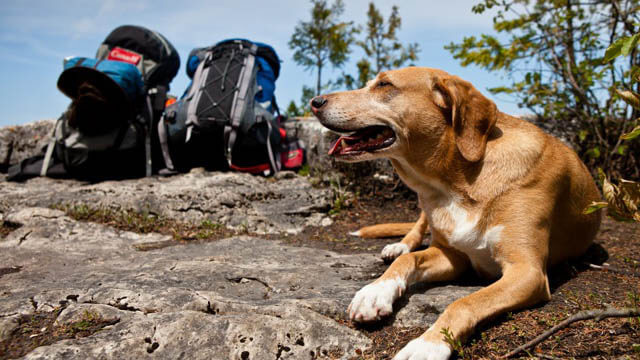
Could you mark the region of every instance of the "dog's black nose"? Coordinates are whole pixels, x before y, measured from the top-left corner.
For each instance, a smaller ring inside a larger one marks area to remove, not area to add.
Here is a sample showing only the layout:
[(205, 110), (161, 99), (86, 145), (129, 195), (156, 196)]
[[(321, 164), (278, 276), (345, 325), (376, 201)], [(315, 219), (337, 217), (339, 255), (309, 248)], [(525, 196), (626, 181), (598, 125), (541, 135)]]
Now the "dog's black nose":
[(327, 99), (321, 96), (316, 96), (311, 100), (311, 104), (312, 108), (318, 109), (320, 108), (327, 103)]

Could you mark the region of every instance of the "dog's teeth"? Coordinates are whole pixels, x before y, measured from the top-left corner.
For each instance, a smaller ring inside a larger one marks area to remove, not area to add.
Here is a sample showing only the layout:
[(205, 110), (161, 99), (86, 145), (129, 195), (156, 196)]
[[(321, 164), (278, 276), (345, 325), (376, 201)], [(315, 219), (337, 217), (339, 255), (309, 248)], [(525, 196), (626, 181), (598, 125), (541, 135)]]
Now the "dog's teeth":
[(347, 144), (345, 140), (343, 138), (341, 141), (341, 147), (343, 148), (347, 148)]

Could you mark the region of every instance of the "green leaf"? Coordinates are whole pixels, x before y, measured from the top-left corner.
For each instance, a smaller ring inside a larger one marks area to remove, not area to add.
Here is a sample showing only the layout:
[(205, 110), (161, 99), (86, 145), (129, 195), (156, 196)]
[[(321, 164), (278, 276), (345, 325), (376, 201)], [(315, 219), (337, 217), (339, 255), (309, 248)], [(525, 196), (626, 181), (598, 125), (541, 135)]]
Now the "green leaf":
[(588, 134), (588, 130), (581, 130), (580, 132), (579, 130), (578, 136), (580, 141), (584, 141), (586, 138)]
[(596, 147), (589, 149), (586, 153), (586, 155), (591, 157), (594, 158), (599, 158), (600, 156), (600, 151), (599, 147), (596, 146)]
[(621, 155), (624, 155), (628, 147), (627, 145), (620, 145), (617, 149), (617, 153)]
[(496, 93), (505, 93), (510, 94), (515, 92), (515, 90), (511, 88), (502, 86), (500, 87), (488, 88), (488, 91), (495, 94)]
[(623, 134), (620, 138), (624, 140), (630, 140), (640, 136), (640, 124), (633, 129), (633, 130), (628, 133)]
[(639, 82), (640, 82), (640, 67), (638, 66), (633, 66), (630, 71), (631, 84), (633, 84)]
[(583, 214), (590, 214), (592, 213), (608, 206), (608, 203), (606, 202), (592, 202), (591, 204), (587, 206), (588, 207), (583, 210)]
[(629, 38), (628, 37), (624, 37), (617, 40), (611, 45), (607, 48), (603, 61), (605, 63), (612, 61), (612, 60), (621, 55), (621, 51), (625, 41)]
[(624, 41), (622, 46), (621, 49), (621, 54), (625, 56), (628, 56), (636, 46), (640, 37), (640, 33), (638, 33), (628, 38)]

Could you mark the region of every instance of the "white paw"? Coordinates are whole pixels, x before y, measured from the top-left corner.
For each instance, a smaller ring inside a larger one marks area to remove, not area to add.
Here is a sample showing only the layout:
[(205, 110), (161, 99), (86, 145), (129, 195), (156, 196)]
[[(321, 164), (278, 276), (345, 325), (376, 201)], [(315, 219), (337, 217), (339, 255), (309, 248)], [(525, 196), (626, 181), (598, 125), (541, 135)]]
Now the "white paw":
[(396, 354), (393, 360), (448, 360), (452, 353), (450, 348), (444, 343), (439, 343), (427, 341), (422, 338), (416, 338), (408, 343), (400, 352)]
[(393, 260), (401, 255), (409, 253), (410, 251), (409, 247), (405, 244), (399, 242), (397, 243), (389, 244), (384, 247), (381, 253), (382, 258), (386, 261), (390, 261)]
[(356, 293), (348, 309), (350, 320), (358, 322), (365, 322), (377, 320), (392, 313), (394, 300), (401, 296), (404, 292), (406, 288), (406, 283), (400, 279), (394, 279), (392, 280), (384, 280), (370, 284), (364, 287)]

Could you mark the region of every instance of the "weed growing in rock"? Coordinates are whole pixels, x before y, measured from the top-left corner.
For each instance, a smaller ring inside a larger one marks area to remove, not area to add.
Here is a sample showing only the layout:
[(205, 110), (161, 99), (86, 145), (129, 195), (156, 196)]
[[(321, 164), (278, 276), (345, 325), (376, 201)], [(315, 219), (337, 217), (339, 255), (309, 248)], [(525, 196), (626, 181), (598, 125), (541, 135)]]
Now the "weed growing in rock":
[(465, 357), (465, 353), (464, 348), (460, 340), (456, 340), (453, 335), (450, 331), (449, 328), (446, 328), (441, 330), (441, 332), (444, 336), (445, 340), (453, 349), (459, 356), (460, 358), (464, 358)]
[[(65, 332), (74, 337), (78, 334), (82, 334), (89, 331), (96, 327), (104, 324), (105, 323), (112, 324), (118, 321), (114, 320), (105, 320), (97, 313), (86, 310), (83, 313), (82, 317), (79, 321), (70, 323), (69, 325), (61, 327), (61, 330)], [(102, 327), (107, 325), (104, 325), (97, 329), (98, 332)]]
[(304, 164), (298, 171), (298, 175), (303, 176), (310, 176), (311, 172), (311, 169), (309, 165), (308, 164)]
[(52, 207), (55, 209), (62, 210), (70, 217), (76, 220), (98, 223), (110, 226), (120, 230), (146, 234), (153, 232), (172, 236), (173, 241), (150, 245), (140, 244), (135, 248), (141, 251), (147, 251), (195, 240), (204, 241), (213, 241), (236, 235), (240, 232), (248, 233), (246, 227), (238, 231), (231, 230), (220, 224), (207, 219), (198, 224), (176, 221), (147, 211), (139, 212), (128, 210), (119, 210), (92, 208), (84, 204), (78, 205), (59, 204)]
[(201, 226), (203, 228), (211, 230), (217, 230), (221, 228), (222, 226), (222, 224), (212, 222), (211, 220), (207, 219), (202, 221)]
[(346, 208), (350, 207), (352, 202), (353, 194), (345, 189), (341, 184), (340, 178), (336, 178), (330, 181), (330, 186), (333, 192), (333, 202), (332, 207), (329, 211), (329, 215), (335, 215), (339, 213)]
[(65, 339), (69, 339), (85, 337), (92, 335), (108, 326), (118, 323), (119, 319), (104, 319), (99, 314), (89, 311), (85, 311), (79, 321), (63, 325), (56, 325), (55, 320), (66, 306), (61, 306), (50, 312), (38, 312), (28, 315), (23, 315), (17, 319), (17, 328), (12, 332), (8, 338), (0, 342), (0, 359), (22, 357), (30, 352), (37, 347), (49, 345)]

